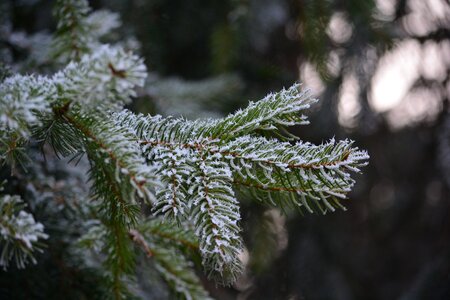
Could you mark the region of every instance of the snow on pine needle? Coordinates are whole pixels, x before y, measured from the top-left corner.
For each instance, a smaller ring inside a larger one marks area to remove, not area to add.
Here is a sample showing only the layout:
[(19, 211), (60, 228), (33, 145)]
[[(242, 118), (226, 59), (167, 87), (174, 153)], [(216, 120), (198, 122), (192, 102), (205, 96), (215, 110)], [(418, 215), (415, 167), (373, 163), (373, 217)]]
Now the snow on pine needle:
[(41, 223), (36, 222), (32, 214), (24, 210), (26, 205), (22, 199), (16, 195), (2, 195), (0, 198), (0, 245), (2, 246), (0, 252), (0, 265), (5, 270), (9, 267), (10, 261), (14, 260), (18, 268), (24, 268), (30, 262), (34, 264), (37, 262), (34, 256), (35, 252), (42, 252), (42, 246), (38, 240), (49, 238), (44, 232), (44, 227)]
[[(244, 269), (238, 255), (243, 251), (240, 222), (241, 218), (238, 197), (242, 192), (266, 204), (283, 208), (289, 207), (308, 212), (318, 211), (324, 213), (344, 208), (341, 203), (356, 182), (350, 176), (368, 163), (367, 152), (360, 150), (347, 140), (337, 142), (333, 139), (320, 145), (299, 141), (285, 142), (286, 127), (310, 124), (304, 112), (317, 102), (306, 89), (297, 83), (288, 88), (268, 95), (259, 101), (249, 103), (248, 107), (220, 119), (203, 119), (191, 121), (180, 118), (135, 114), (122, 108), (136, 96), (135, 88), (144, 86), (147, 71), (142, 59), (118, 47), (98, 45), (93, 49), (63, 49), (75, 59), (52, 77), (16, 76), (6, 79), (0, 86), (0, 130), (14, 131), (25, 137), (45, 119), (44, 133), (48, 134), (52, 129), (54, 138), (45, 141), (62, 154), (75, 154), (86, 153), (91, 165), (90, 176), (93, 194), (99, 204), (99, 218), (106, 228), (105, 245), (107, 270), (112, 274), (112, 284), (119, 294), (126, 293), (126, 287), (122, 281), (122, 274), (131, 275), (134, 262), (130, 234), (141, 220), (142, 200), (150, 207), (154, 217), (163, 216), (165, 221), (175, 225), (190, 222), (198, 240), (198, 247), (205, 272), (218, 283), (227, 284), (234, 283)], [(87, 27), (96, 25), (98, 34), (105, 33), (117, 25), (116, 15), (108, 15), (108, 25), (98, 27), (98, 15), (91, 15), (90, 21), (85, 21), (89, 12), (84, 10), (86, 1), (68, 1), (84, 9), (78, 12), (80, 35)], [(159, 265), (160, 272), (182, 294), (196, 287), (186, 284), (192, 274), (178, 284), (176, 278), (168, 273), (168, 266)], [(152, 242), (133, 231), (133, 241), (145, 250)], [(173, 254), (160, 252), (163, 264), (167, 264), (166, 257)], [(60, 30), (60, 41), (70, 33)], [(80, 39), (81, 46), (86, 41)]]
[(136, 96), (135, 87), (142, 87), (147, 75), (145, 66), (142, 59), (135, 55), (120, 48), (111, 47), (106, 45), (100, 47), (92, 54), (83, 55), (79, 63), (72, 62), (62, 71), (58, 73), (52, 78), (55, 83), (61, 92), (61, 98), (70, 100), (80, 105), (82, 109), (86, 110), (95, 108), (99, 110), (116, 110), (131, 101), (131, 97)]
[(29, 137), (30, 133), (30, 128), (41, 123), (36, 113), (45, 113), (50, 112), (50, 104), (48, 98), (56, 97), (56, 89), (51, 80), (45, 77), (29, 75), (29, 76), (15, 75), (4, 80), (0, 85), (0, 130), (22, 137)]

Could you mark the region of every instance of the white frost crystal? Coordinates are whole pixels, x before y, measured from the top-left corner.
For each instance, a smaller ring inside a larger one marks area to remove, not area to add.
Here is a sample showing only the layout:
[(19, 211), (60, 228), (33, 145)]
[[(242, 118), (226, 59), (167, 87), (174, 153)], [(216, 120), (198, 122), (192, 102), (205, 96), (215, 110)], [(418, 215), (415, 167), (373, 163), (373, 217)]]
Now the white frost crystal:
[(120, 48), (114, 48), (106, 45), (98, 48), (96, 52), (92, 54), (84, 55), (79, 63), (70, 63), (65, 69), (54, 76), (53, 80), (61, 91), (61, 97), (68, 99), (80, 104), (85, 108), (94, 108), (103, 107), (106, 109), (114, 109), (130, 102), (130, 97), (136, 96), (134, 89), (137, 86), (142, 87), (146, 77), (146, 68), (141, 59), (135, 55)]
[(143, 85), (147, 74), (145, 65), (141, 59), (135, 55), (120, 48), (114, 48), (107, 46), (102, 46), (93, 55), (84, 55), (79, 63), (70, 63), (67, 67), (50, 78), (42, 76), (29, 76), (15, 75), (4, 80), (0, 85), (0, 130), (8, 131), (22, 137), (29, 137), (32, 127), (41, 124), (37, 114), (51, 113), (51, 104), (62, 104), (68, 101), (78, 104), (83, 111), (87, 111), (95, 109), (99, 111), (105, 111), (113, 109), (117, 109), (130, 102), (132, 97), (136, 96), (135, 87)]
[[(103, 204), (103, 212), (114, 214), (116, 222), (134, 226), (138, 222), (139, 199), (146, 199), (154, 214), (164, 216), (166, 222), (192, 222), (199, 244), (203, 265), (210, 276), (225, 284), (233, 283), (244, 268), (238, 257), (243, 250), (241, 235), (239, 205), (235, 192), (251, 192), (251, 196), (270, 205), (325, 213), (343, 207), (338, 199), (344, 199), (355, 183), (349, 173), (357, 172), (367, 164), (368, 154), (352, 145), (351, 141), (331, 141), (318, 145), (300, 141), (284, 142), (279, 139), (263, 137), (261, 133), (281, 132), (284, 127), (310, 123), (303, 112), (317, 101), (298, 84), (269, 95), (224, 118), (190, 121), (180, 118), (137, 115), (122, 109), (136, 94), (135, 88), (144, 86), (147, 70), (141, 58), (121, 48), (93, 43), (93, 47), (74, 55), (78, 58), (52, 77), (14, 76), (0, 84), (0, 130), (28, 138), (32, 129), (41, 125), (41, 115), (52, 124), (52, 117), (57, 117), (58, 140), (57, 147), (86, 152), (90, 160), (94, 194)], [(46, 238), (41, 224), (35, 222), (31, 215), (19, 210), (14, 216), (2, 213), (1, 237), (10, 245), (19, 240), (22, 249), (32, 250), (39, 238)], [(83, 10), (78, 13), (80, 29), (93, 28), (89, 38), (94, 40), (118, 25), (117, 15), (105, 12), (97, 12), (84, 19), (88, 12)], [(199, 87), (185, 85), (182, 90), (173, 90), (171, 94), (181, 98)], [(22, 267), (28, 259), (34, 260), (29, 252), (16, 252)], [(86, 9), (88, 2), (71, 0), (68, 4)], [(1, 263), (4, 267), (12, 256), (3, 249)], [(66, 26), (72, 21), (67, 19), (58, 26)], [(136, 231), (136, 241), (145, 246)], [(167, 275), (168, 281), (177, 282), (176, 278)], [(13, 226), (27, 230), (12, 230)], [(112, 247), (110, 253), (120, 250)]]
[(40, 239), (47, 239), (48, 235), (44, 233), (44, 226), (40, 223), (35, 221), (34, 216), (23, 210), (24, 206), (23, 202), (19, 196), (4, 195), (0, 197), (0, 265), (5, 269), (8, 267), (11, 260), (15, 260), (18, 268), (24, 268), (30, 259), (31, 263), (36, 263), (33, 252), (42, 250), (34, 244)]
[(12, 131), (23, 137), (29, 136), (29, 127), (41, 124), (36, 113), (43, 113), (51, 111), (48, 98), (55, 97), (56, 93), (56, 89), (50, 80), (44, 77), (36, 76), (26, 76), (16, 75), (6, 79), (0, 85), (0, 130)]

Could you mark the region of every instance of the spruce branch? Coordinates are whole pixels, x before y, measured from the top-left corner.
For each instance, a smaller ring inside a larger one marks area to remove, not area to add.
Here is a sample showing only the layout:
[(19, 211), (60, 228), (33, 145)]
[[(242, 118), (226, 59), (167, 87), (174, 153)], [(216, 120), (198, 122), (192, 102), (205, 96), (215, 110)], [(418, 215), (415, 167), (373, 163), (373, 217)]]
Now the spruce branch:
[(84, 152), (83, 137), (81, 133), (65, 120), (64, 116), (67, 112), (70, 106), (70, 102), (67, 102), (65, 106), (61, 107), (53, 107), (53, 113), (46, 113), (38, 115), (42, 125), (33, 127), (33, 136), (36, 140), (39, 143), (43, 146), (47, 144), (51, 146), (57, 157), (66, 157), (72, 155), (81, 157)]
[(30, 160), (26, 152), (26, 147), (27, 141), (22, 138), (18, 138), (14, 135), (10, 136), (10, 132), (6, 131), (4, 132), (0, 132), (0, 166), (9, 165), (11, 168), (11, 175), (15, 175), (19, 173), (17, 167), (18, 163), (25, 171), (26, 167), (26, 163), (30, 161)]
[[(128, 238), (127, 243), (132, 242), (137, 250), (141, 250), (144, 255), (144, 261), (155, 267), (158, 273), (167, 284), (174, 296), (180, 299), (210, 299), (195, 272), (193, 264), (189, 260), (191, 251), (198, 251), (198, 242), (192, 232), (185, 228), (181, 228), (167, 220), (157, 218), (155, 219), (143, 219), (139, 221), (135, 228), (128, 230)], [(98, 251), (101, 249), (108, 249), (108, 245), (104, 244), (109, 231), (108, 227), (103, 223), (95, 223), (83, 237), (79, 241), (80, 245)], [(123, 276), (120, 281), (122, 285), (128, 284)], [(125, 295), (122, 291), (121, 296)], [(138, 261), (137, 257), (133, 258)]]
[(235, 197), (232, 187), (232, 174), (228, 166), (215, 155), (211, 155), (205, 151), (198, 152), (198, 167), (196, 172), (192, 174), (190, 186), (188, 193), (191, 195), (190, 202), (191, 211), (190, 214), (193, 219), (195, 226), (196, 234), (199, 238), (200, 249), (202, 257), (202, 262), (207, 272), (209, 277), (215, 278), (219, 282), (225, 285), (234, 282), (241, 273), (243, 268), (238, 256), (242, 250), (242, 243), (240, 235), (240, 228), (238, 223), (240, 219), (238, 200)]
[(177, 251), (171, 248), (166, 248), (159, 246), (161, 245), (154, 244), (153, 252), (154, 256), (155, 266), (157, 270), (161, 275), (175, 295), (179, 298), (184, 299), (211, 299), (208, 294), (208, 292), (203, 287), (201, 282), (192, 268), (192, 264), (182, 255)]
[(138, 225), (138, 230), (150, 236), (154, 239), (158, 239), (159, 243), (164, 243), (168, 245), (175, 246), (184, 252), (194, 251), (198, 251), (199, 247), (197, 238), (192, 230), (192, 226), (188, 223), (182, 223), (181, 222), (182, 226), (170, 221), (163, 218), (151, 218), (153, 219), (148, 219)]
[(130, 140), (129, 134), (125, 128), (112, 127), (110, 123), (91, 117), (87, 117), (80, 114), (65, 112), (62, 117), (84, 137), (84, 147), (91, 163), (90, 176), (92, 183), (93, 193), (99, 204), (100, 219), (106, 228), (105, 241), (102, 251), (106, 256), (105, 266), (110, 272), (110, 284), (115, 299), (124, 299), (129, 293), (125, 279), (133, 274), (135, 262), (133, 248), (128, 238), (128, 230), (136, 225), (140, 210), (137, 200), (136, 195), (147, 200), (153, 197), (148, 187), (153, 183), (150, 177), (153, 172), (148, 172), (148, 168), (145, 164), (136, 143)]
[(157, 174), (163, 184), (161, 188), (156, 188), (156, 195), (157, 199), (156, 204), (153, 209), (155, 213), (164, 215), (170, 218), (182, 220), (187, 214), (189, 209), (188, 200), (187, 200), (189, 196), (185, 182), (185, 178), (190, 177), (194, 170), (190, 156), (191, 154), (189, 149), (178, 147), (162, 147), (154, 147), (152, 152), (147, 155), (147, 159), (154, 161), (157, 170)]
[(76, 129), (83, 137), (85, 150), (91, 162), (90, 174), (94, 196), (98, 199), (101, 219), (107, 230), (105, 237), (106, 241), (102, 251), (108, 255), (104, 265), (110, 270), (111, 276), (110, 280), (115, 299), (121, 299), (128, 294), (126, 278), (132, 275), (135, 262), (133, 248), (128, 238), (128, 231), (136, 225), (140, 210), (136, 196), (149, 201), (154, 197), (150, 189), (157, 184), (153, 177), (154, 172), (151, 167), (147, 166), (144, 159), (140, 153), (138, 145), (134, 138), (127, 129), (114, 126), (107, 120), (103, 120), (99, 117), (88, 117), (75, 112), (64, 111), (62, 117), (65, 121)]
[(317, 102), (317, 99), (312, 98), (309, 90), (304, 90), (300, 88), (300, 84), (295, 84), (288, 89), (284, 89), (277, 93), (271, 93), (261, 100), (256, 102), (250, 102), (248, 107), (222, 119), (209, 119), (190, 121), (172, 117), (164, 118), (160, 116), (151, 116), (147, 117), (142, 115), (134, 116), (125, 112), (117, 114), (116, 117), (119, 123), (127, 124), (134, 127), (138, 136), (142, 139), (152, 141), (152, 140), (169, 142), (174, 141), (181, 142), (199, 138), (218, 139), (224, 141), (238, 137), (254, 133), (259, 130), (276, 131), (288, 126), (310, 124), (306, 116), (299, 113), (309, 108), (311, 104)]
[(0, 85), (0, 130), (10, 137), (17, 138), (21, 137), (27, 139), (30, 135), (30, 127), (42, 124), (36, 114), (50, 112), (50, 105), (46, 97), (56, 97), (56, 89), (50, 80), (41, 76), (28, 76), (15, 75), (5, 79)]
[(91, 160), (91, 166), (90, 177), (93, 182), (93, 193), (100, 203), (100, 217), (107, 230), (105, 237), (106, 241), (102, 250), (106, 255), (105, 267), (109, 271), (111, 288), (114, 293), (114, 299), (122, 299), (128, 292), (127, 286), (124, 282), (127, 275), (131, 275), (134, 268), (134, 260), (133, 249), (127, 238), (128, 229), (136, 224), (139, 209), (138, 205), (129, 202), (124, 197), (123, 192), (119, 187), (114, 176), (114, 170), (109, 163), (105, 163), (106, 156), (96, 158), (88, 155)]
[(192, 234), (188, 230), (179, 228), (174, 224), (158, 219), (152, 219), (142, 223), (139, 227), (139, 230), (130, 230), (130, 236), (137, 245), (142, 248), (148, 259), (153, 261), (157, 270), (168, 285), (175, 296), (184, 299), (211, 299), (208, 295), (194, 271), (192, 263), (186, 258), (184, 248), (199, 247)]
[(43, 239), (47, 239), (48, 235), (44, 233), (44, 228), (42, 224), (35, 221), (33, 215), (23, 210), (26, 206), (21, 198), (16, 195), (1, 195), (0, 199), (0, 264), (6, 271), (11, 260), (14, 260), (18, 268), (24, 268), (30, 261), (35, 264), (36, 260), (34, 256), (35, 252), (42, 252), (42, 248), (43, 244), (38, 240)]
[(144, 158), (140, 153), (139, 145), (137, 143), (134, 136), (127, 128), (115, 126), (108, 120), (104, 120), (98, 117), (86, 117), (80, 114), (72, 113), (64, 113), (63, 118), (83, 135), (85, 139), (85, 150), (88, 154), (92, 162), (100, 166), (110, 174), (115, 186), (120, 188), (121, 197), (132, 203), (137, 203), (136, 199), (136, 195), (150, 202), (154, 202), (154, 196), (151, 190), (159, 184), (154, 174), (155, 172), (154, 167), (147, 165)]
[[(251, 102), (248, 107), (221, 119), (209, 119), (190, 121), (180, 118), (137, 115), (122, 109), (136, 95), (135, 88), (144, 86), (146, 67), (140, 58), (117, 47), (101, 46), (97, 39), (119, 24), (116, 15), (100, 12), (88, 15), (90, 11), (86, 0), (57, 1), (56, 13), (59, 17), (54, 54), (62, 60), (73, 59), (65, 68), (51, 77), (13, 76), (0, 84), (0, 122), (1, 158), (9, 157), (32, 133), (41, 142), (48, 142), (60, 156), (86, 153), (91, 166), (89, 173), (93, 195), (98, 205), (98, 218), (104, 228), (98, 236), (102, 240), (101, 251), (107, 256), (103, 264), (109, 272), (108, 278), (114, 298), (121, 299), (129, 294), (127, 280), (132, 277), (136, 261), (134, 246), (142, 248), (172, 289), (182, 298), (208, 298), (185, 255), (185, 248), (199, 250), (206, 273), (220, 283), (228, 285), (237, 279), (243, 268), (238, 256), (243, 251), (240, 223), (240, 214), (236, 191), (248, 193), (269, 205), (296, 208), (300, 210), (328, 212), (342, 206), (339, 199), (344, 198), (355, 183), (349, 173), (360, 171), (368, 159), (367, 153), (353, 146), (351, 141), (330, 141), (317, 146), (299, 141), (287, 142), (262, 137), (261, 132), (268, 131), (281, 136), (285, 127), (308, 124), (307, 117), (301, 114), (317, 101), (298, 84), (269, 95), (257, 102)], [(141, 198), (151, 207), (153, 214), (164, 216), (164, 220), (141, 220)], [(191, 222), (196, 239), (176, 226)], [(106, 21), (103, 25), (99, 20), (106, 16)]]
[[(258, 198), (262, 198), (274, 205), (294, 204), (294, 207), (301, 207), (310, 212), (317, 210), (323, 212), (334, 211), (336, 207), (344, 208), (340, 205), (338, 198), (343, 199), (353, 186), (355, 181), (350, 177), (349, 172), (359, 172), (361, 167), (366, 166), (368, 157), (367, 152), (352, 147), (352, 142), (347, 140), (336, 142), (332, 139), (327, 143), (317, 146), (299, 141), (295, 143), (281, 142), (277, 140), (254, 136), (244, 136), (229, 140), (197, 138), (207, 132), (200, 122), (193, 122), (180, 119), (163, 119), (159, 117), (145, 117), (140, 115), (136, 116), (127, 112), (113, 114), (118, 123), (127, 126), (134, 126), (134, 131), (138, 138), (148, 138), (140, 141), (144, 153), (152, 161), (163, 161), (164, 166), (170, 163), (162, 157), (157, 157), (161, 153), (170, 156), (177, 157), (180, 166), (190, 166), (197, 164), (188, 158), (203, 149), (207, 149), (211, 155), (217, 155), (230, 167), (234, 174), (233, 182), (238, 185), (257, 190), (264, 191)], [(186, 197), (182, 192), (175, 198), (175, 194), (166, 194), (166, 204), (175, 201), (174, 209), (182, 209), (177, 201)], [(272, 201), (275, 192), (285, 193), (294, 193), (283, 200)], [(185, 173), (189, 173), (188, 167), (185, 167)], [(181, 172), (177, 182), (181, 182)], [(167, 172), (177, 172), (175, 169)], [(316, 203), (320, 200), (323, 205)], [(182, 186), (177, 189), (182, 191)], [(155, 155), (156, 150), (159, 154)]]
[[(252, 188), (264, 192), (258, 198), (275, 205), (283, 206), (285, 202), (293, 204), (310, 212), (315, 210), (311, 202), (321, 201), (326, 208), (321, 210), (321, 205), (318, 205), (319, 210), (323, 212), (335, 210), (335, 206), (342, 208), (337, 198), (344, 199), (353, 186), (355, 181), (350, 177), (349, 172), (360, 172), (360, 168), (366, 165), (368, 157), (367, 152), (352, 147), (352, 142), (347, 140), (337, 142), (333, 139), (326, 143), (317, 146), (309, 143), (298, 142), (294, 144), (275, 140), (268, 140), (262, 137), (241, 137), (221, 147), (217, 150), (227, 159), (235, 175), (234, 182), (242, 187)], [(271, 201), (273, 194), (279, 192), (283, 193), (288, 192), (293, 194), (283, 200)]]
[(205, 120), (199, 120), (191, 121), (180, 118), (175, 118), (170, 116), (165, 118), (159, 115), (154, 116), (139, 114), (135, 114), (125, 109), (119, 112), (113, 112), (111, 117), (117, 125), (124, 126), (133, 130), (137, 138), (144, 147), (144, 148), (149, 149), (153, 146), (158, 145), (172, 145), (175, 147), (198, 141), (202, 143), (208, 140), (208, 130), (214, 121), (209, 119)]
[(268, 94), (265, 98), (257, 102), (250, 102), (247, 108), (238, 111), (221, 120), (215, 122), (207, 132), (214, 138), (219, 137), (223, 140), (245, 135), (255, 132), (257, 130), (263, 130), (276, 131), (288, 126), (301, 125), (305, 125), (309, 124), (307, 117), (299, 113), (311, 107), (309, 106), (319, 100), (312, 98), (309, 90), (302, 90), (298, 82), (287, 89), (280, 90), (280, 92)]
[(83, 54), (89, 53), (90, 45), (95, 42), (91, 34), (87, 17), (91, 9), (90, 8), (86, 0), (58, 0), (55, 5), (54, 10), (54, 14), (58, 22), (52, 47), (53, 49), (53, 56), (64, 63), (74, 60), (80, 59)]
[[(130, 101), (130, 97), (135, 96), (134, 87), (143, 85), (146, 74), (146, 69), (141, 59), (134, 55), (119, 48), (111, 48), (105, 45), (91, 55), (84, 55), (79, 63), (71, 63), (63, 70), (49, 78), (41, 76), (27, 76), (15, 75), (4, 80), (0, 85), (0, 130), (2, 130), (2, 140), (7, 142), (21, 138), (29, 138), (31, 132), (36, 131), (37, 138), (45, 141), (50, 139), (58, 143), (54, 137), (65, 132), (69, 135), (68, 129), (57, 119), (61, 113), (68, 109), (69, 102), (85, 113), (96, 109), (96, 113), (105, 112), (112, 109), (117, 109)], [(67, 139), (68, 144), (54, 147), (59, 152), (65, 154), (73, 153), (78, 148), (76, 144), (68, 143), (73, 139)]]
[[(132, 294), (129, 289), (130, 284), (134, 277), (134, 272), (136, 264), (134, 248), (133, 242), (129, 238), (129, 229), (125, 228), (123, 225), (108, 218), (103, 215), (100, 222), (96, 220), (92, 221), (90, 227), (87, 232), (78, 239), (77, 243), (79, 247), (95, 251), (97, 253), (103, 253), (105, 257), (99, 256), (99, 257), (104, 268), (107, 272), (104, 276), (105, 281), (101, 283), (106, 285), (108, 298), (115, 299), (129, 299)], [(110, 214), (120, 213), (120, 209), (111, 208)]]
[(104, 111), (115, 110), (130, 102), (130, 97), (136, 96), (135, 87), (139, 86), (143, 86), (146, 75), (146, 68), (141, 59), (135, 55), (120, 48), (115, 48), (108, 46), (101, 46), (94, 53), (82, 56), (80, 63), (71, 63), (62, 71), (54, 75), (52, 79), (59, 91), (59, 105), (62, 105), (69, 100), (80, 105), (81, 109), (85, 111), (95, 109), (98, 111)]
[[(299, 141), (293, 143), (249, 135), (230, 137), (227, 132), (214, 138), (212, 128), (218, 124), (228, 124), (234, 115), (221, 120), (213, 120), (189, 121), (181, 119), (135, 115), (126, 111), (112, 113), (116, 124), (132, 128), (149, 163), (155, 165), (165, 187), (158, 195), (155, 213), (164, 214), (167, 218), (184, 216), (194, 221), (205, 268), (210, 271), (210, 275), (223, 274), (222, 283), (235, 279), (240, 269), (237, 255), (240, 250), (239, 228), (236, 223), (240, 219), (238, 208), (233, 206), (235, 197), (232, 187), (249, 192), (256, 198), (268, 204), (283, 208), (288, 207), (310, 212), (319, 211), (323, 213), (334, 211), (338, 208), (345, 209), (340, 202), (350, 190), (354, 183), (349, 172), (359, 172), (361, 166), (365, 166), (368, 156), (366, 152), (352, 147), (351, 141), (330, 142), (317, 146)], [(232, 216), (223, 223), (231, 225), (231, 238), (227, 237), (229, 233), (218, 229), (212, 220), (217, 217), (216, 212), (222, 217)], [(217, 250), (211, 241), (221, 240), (232, 241), (225, 245), (226, 251)], [(264, 115), (265, 111), (258, 106), (267, 107), (267, 102), (261, 101), (252, 105), (252, 110)], [(210, 185), (219, 187), (218, 202), (215, 195), (210, 197)], [(268, 121), (267, 126), (279, 126), (279, 119), (275, 118), (272, 122)], [(207, 176), (204, 170), (209, 170), (218, 176)], [(297, 108), (301, 110), (305, 107), (300, 104)], [(214, 161), (212, 165), (205, 164)]]
[(51, 53), (54, 58), (63, 63), (68, 63), (71, 61), (79, 61), (84, 55), (95, 53), (97, 49), (101, 46), (99, 39), (106, 35), (114, 29), (120, 26), (120, 19), (118, 15), (107, 10), (99, 10), (92, 13), (87, 0), (58, 0), (55, 5), (54, 14), (58, 21), (56, 31), (52, 42)]

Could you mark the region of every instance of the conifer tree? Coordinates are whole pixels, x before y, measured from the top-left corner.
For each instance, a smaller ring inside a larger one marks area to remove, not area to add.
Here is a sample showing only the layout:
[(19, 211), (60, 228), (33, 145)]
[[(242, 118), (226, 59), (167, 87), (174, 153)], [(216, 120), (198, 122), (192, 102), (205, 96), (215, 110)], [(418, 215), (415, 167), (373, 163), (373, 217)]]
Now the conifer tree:
[[(137, 114), (123, 108), (137, 95), (136, 90), (146, 85), (147, 69), (143, 60), (120, 44), (102, 44), (99, 39), (118, 25), (118, 16), (107, 11), (91, 12), (86, 0), (56, 1), (55, 15), (59, 24), (46, 52), (60, 69), (52, 75), (7, 75), (0, 84), (0, 158), (4, 166), (9, 166), (15, 178), (21, 180), (32, 192), (17, 196), (3, 183), (5, 190), (0, 197), (0, 264), (6, 271), (13, 262), (19, 269), (37, 261), (51, 235), (32, 213), (46, 199), (42, 192), (49, 186), (42, 177), (42, 166), (34, 159), (26, 159), (32, 149), (50, 147), (57, 158), (68, 157), (76, 162), (87, 158), (90, 194), (81, 202), (64, 202), (61, 209), (71, 214), (63, 216), (81, 225), (74, 229), (77, 240), (68, 242), (73, 250), (101, 262), (90, 266), (102, 280), (101, 297), (120, 299), (136, 296), (137, 270), (145, 264), (157, 271), (175, 296), (187, 299), (208, 299), (209, 295), (202, 285), (193, 265), (198, 254), (205, 274), (217, 283), (227, 285), (237, 281), (244, 268), (239, 257), (243, 250), (238, 196), (243, 193), (266, 205), (288, 210), (326, 213), (345, 208), (341, 203), (356, 182), (349, 175), (367, 164), (368, 154), (354, 146), (352, 140), (330, 141), (317, 145), (302, 141), (288, 132), (288, 127), (308, 124), (308, 119), (303, 113), (318, 101), (298, 83), (272, 94), (223, 118), (191, 120), (180, 118)], [(66, 198), (70, 191), (62, 191)], [(50, 197), (58, 197), (53, 191)]]

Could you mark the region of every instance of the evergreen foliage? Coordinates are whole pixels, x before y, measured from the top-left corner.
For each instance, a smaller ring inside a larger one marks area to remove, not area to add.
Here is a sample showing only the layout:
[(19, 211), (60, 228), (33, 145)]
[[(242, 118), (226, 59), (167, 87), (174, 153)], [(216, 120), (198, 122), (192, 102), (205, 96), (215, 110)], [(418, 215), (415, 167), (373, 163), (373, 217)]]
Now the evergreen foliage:
[(0, 223), (0, 242), (2, 246), (0, 256), (0, 265), (6, 270), (13, 259), (18, 268), (24, 268), (29, 261), (36, 263), (36, 259), (33, 252), (42, 252), (42, 244), (38, 239), (45, 239), (49, 236), (43, 232), (44, 226), (40, 223), (35, 221), (33, 215), (23, 210), (25, 205), (22, 199), (16, 195), (3, 195), (0, 199), (0, 212), (1, 216)]
[[(87, 157), (90, 163), (89, 174), (94, 208), (90, 218), (90, 227), (78, 242), (100, 255), (107, 293), (113, 299), (122, 299), (133, 295), (133, 280), (138, 260), (136, 249), (140, 249), (146, 258), (153, 261), (154, 266), (177, 296), (188, 299), (201, 299), (209, 297), (196, 274), (190, 260), (191, 252), (199, 252), (206, 275), (225, 285), (235, 282), (244, 269), (238, 255), (244, 250), (241, 235), (239, 204), (235, 191), (248, 192), (267, 205), (310, 212), (318, 211), (325, 213), (343, 207), (341, 202), (355, 183), (349, 174), (367, 164), (368, 154), (352, 145), (351, 141), (330, 141), (317, 146), (301, 141), (287, 132), (286, 127), (309, 124), (303, 112), (317, 101), (298, 84), (268, 96), (222, 119), (206, 119), (191, 121), (179, 118), (135, 114), (122, 108), (136, 95), (135, 89), (145, 85), (146, 67), (140, 58), (119, 46), (102, 45), (98, 39), (118, 25), (117, 15), (106, 12), (91, 13), (86, 0), (57, 1), (55, 11), (59, 24), (53, 41), (54, 55), (61, 62), (69, 62), (67, 66), (52, 76), (14, 75), (0, 83), (0, 105), (1, 159), (12, 165), (17, 157), (10, 154), (31, 144), (50, 145), (58, 156)], [(41, 250), (39, 242), (47, 237), (42, 225), (36, 222), (17, 196), (3, 195), (0, 203), (1, 245), (1, 264), (5, 267), (14, 258), (20, 268), (29, 260), (34, 261), (33, 252)]]

